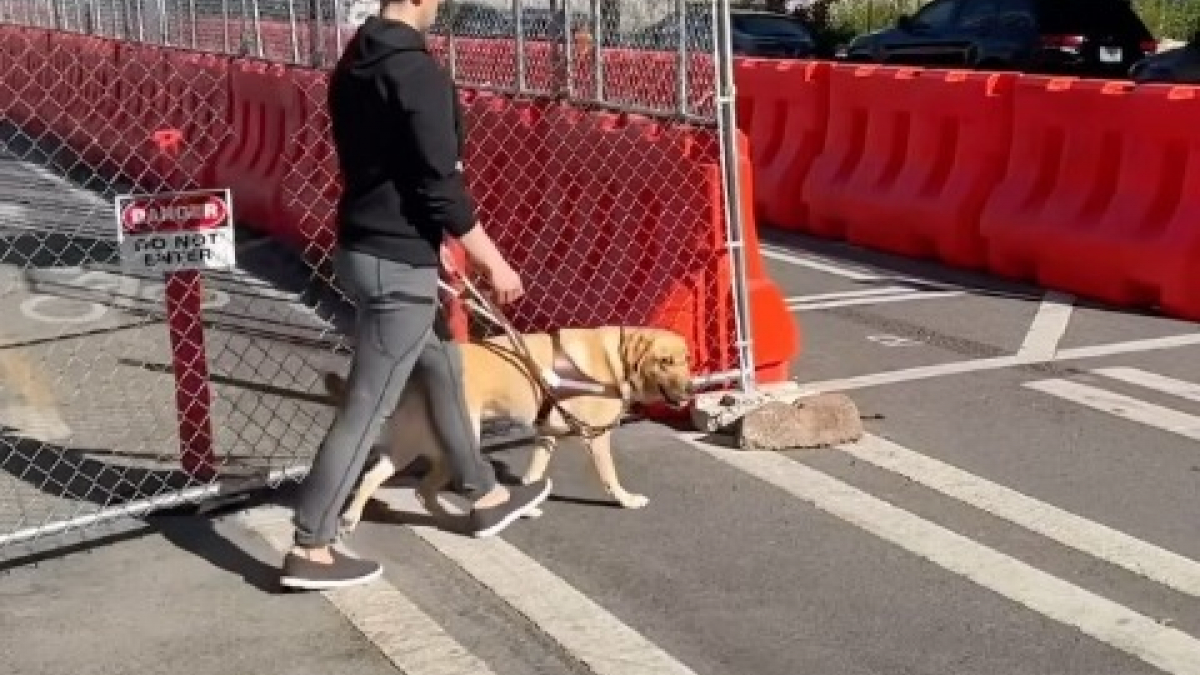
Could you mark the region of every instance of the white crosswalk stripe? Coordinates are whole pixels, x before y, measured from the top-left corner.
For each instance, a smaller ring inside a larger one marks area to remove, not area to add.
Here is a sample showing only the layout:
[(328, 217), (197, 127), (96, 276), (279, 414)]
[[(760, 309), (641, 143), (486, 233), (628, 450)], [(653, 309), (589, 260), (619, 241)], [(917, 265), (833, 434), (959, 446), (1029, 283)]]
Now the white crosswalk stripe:
[(1200, 417), (1102, 388), (1063, 379), (1047, 379), (1025, 383), (1025, 387), (1121, 418), (1136, 422), (1194, 440), (1200, 440)]
[[(385, 579), (381, 578), (363, 586), (325, 591), (324, 595), (369, 640), (406, 675), (496, 675), (485, 663), (447, 633), (432, 619)], [(243, 523), (261, 536), (278, 552), (284, 553), (291, 546), (290, 510), (266, 507), (253, 510), (243, 515)]]
[[(908, 511), (820, 471), (776, 453), (729, 450), (703, 442), (693, 433), (678, 437), (716, 459), (937, 566), (1166, 672), (1178, 675), (1200, 675), (1200, 639), (1077, 584), (1045, 572), (1024, 561)], [(695, 675), (691, 669), (539, 563), (534, 556), (499, 539), (474, 540), (423, 526), (410, 526), (410, 530), (528, 621), (595, 675), (623, 675), (632, 670), (644, 675)], [(839, 446), (838, 451), (1071, 549), (1192, 598), (1200, 598), (1200, 562), (1070, 512), (878, 436), (868, 435), (861, 442)], [(493, 674), (489, 667), (383, 579), (378, 585), (326, 594), (332, 602), (408, 675)], [(1027, 388), (1191, 438), (1200, 438), (1200, 417), (1092, 386), (1059, 378), (1025, 383)], [(1193, 401), (1200, 400), (1200, 386), (1133, 368), (1101, 368), (1092, 373)], [(421, 510), (409, 489), (384, 488), (376, 496), (395, 511)], [(277, 513), (271, 526), (247, 522), (281, 549), (288, 544)]]
[(1200, 385), (1131, 367), (1094, 368), (1091, 372), (1113, 379), (1155, 390), (1192, 401), (1200, 402)]
[(774, 453), (721, 450), (696, 441), (694, 436), (685, 436), (695, 447), (721, 461), (738, 468), (864, 530), (1020, 604), (1175, 675), (1200, 675), (1200, 640), (1117, 603), (1100, 596), (936, 524), (923, 519), (805, 465)]
[(843, 446), (841, 450), (858, 459), (905, 477), (929, 488), (1044, 536), (1063, 545), (1078, 550), (1189, 595), (1200, 598), (1200, 563), (1061, 509), (876, 436), (869, 435), (857, 444)]

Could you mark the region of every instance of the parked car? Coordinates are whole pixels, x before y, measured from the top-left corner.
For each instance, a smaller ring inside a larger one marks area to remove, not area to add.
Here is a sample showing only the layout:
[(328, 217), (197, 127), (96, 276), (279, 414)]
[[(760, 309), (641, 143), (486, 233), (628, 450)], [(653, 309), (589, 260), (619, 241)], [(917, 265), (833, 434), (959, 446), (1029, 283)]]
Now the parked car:
[(1136, 63), (1130, 70), (1130, 76), (1135, 82), (1144, 84), (1155, 83), (1194, 84), (1200, 83), (1200, 33), (1197, 33), (1181, 46), (1150, 55)]
[(848, 60), (923, 66), (961, 67), (1042, 73), (1125, 77), (1132, 65), (1156, 51), (1155, 39), (1128, 0), (933, 0), (912, 15), (901, 16), (895, 26), (861, 35), (851, 41), (840, 56)]
[[(818, 54), (818, 43), (812, 32), (800, 21), (788, 15), (763, 10), (745, 9), (731, 9), (730, 15), (732, 48), (735, 55), (765, 58), (812, 58)], [(672, 12), (659, 21), (634, 34), (624, 41), (626, 45), (645, 49), (672, 50), (680, 43), (679, 14)], [(686, 36), (684, 43), (690, 52), (710, 52), (714, 50), (715, 27), (712, 22), (712, 14), (706, 5), (689, 5), (684, 15)]]
[(439, 11), (430, 32), (443, 35), (452, 34), (460, 37), (493, 38), (509, 37), (515, 34), (515, 24), (510, 13), (485, 4), (484, 3), (468, 2), (447, 3)]

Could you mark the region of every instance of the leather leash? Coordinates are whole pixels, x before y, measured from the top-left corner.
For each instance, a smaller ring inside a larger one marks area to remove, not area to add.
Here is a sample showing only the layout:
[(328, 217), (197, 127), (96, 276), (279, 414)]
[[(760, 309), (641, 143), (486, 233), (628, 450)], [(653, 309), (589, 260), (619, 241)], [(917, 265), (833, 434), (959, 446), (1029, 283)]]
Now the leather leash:
[[(468, 306), (477, 314), (503, 330), (516, 349), (518, 356), (524, 360), (553, 409), (557, 410), (569, 427), (586, 441), (594, 439), (619, 426), (626, 412), (624, 402), (621, 411), (610, 424), (598, 426), (589, 424), (565, 408), (556, 393), (556, 386), (547, 380), (546, 374), (534, 358), (521, 334), (516, 330), (500, 308), (484, 294), (463, 274), (451, 268), (449, 271), (462, 281), (468, 293), (472, 296), (464, 299)], [(459, 296), (459, 292), (443, 282), (439, 282), (443, 289), (455, 296)], [(555, 379), (556, 383), (561, 384), (557, 374), (551, 371), (550, 375)]]

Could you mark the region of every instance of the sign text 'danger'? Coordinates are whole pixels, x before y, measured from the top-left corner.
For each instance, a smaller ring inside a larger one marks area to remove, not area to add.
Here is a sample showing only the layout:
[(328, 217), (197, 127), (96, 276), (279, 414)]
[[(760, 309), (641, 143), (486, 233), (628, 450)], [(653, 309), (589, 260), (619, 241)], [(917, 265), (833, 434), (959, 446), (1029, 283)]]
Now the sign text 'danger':
[(218, 227), (226, 224), (229, 214), (229, 209), (224, 199), (217, 195), (206, 194), (182, 197), (141, 199), (132, 200), (122, 210), (120, 215), (122, 227), (126, 233), (132, 234), (157, 231), (202, 230)]

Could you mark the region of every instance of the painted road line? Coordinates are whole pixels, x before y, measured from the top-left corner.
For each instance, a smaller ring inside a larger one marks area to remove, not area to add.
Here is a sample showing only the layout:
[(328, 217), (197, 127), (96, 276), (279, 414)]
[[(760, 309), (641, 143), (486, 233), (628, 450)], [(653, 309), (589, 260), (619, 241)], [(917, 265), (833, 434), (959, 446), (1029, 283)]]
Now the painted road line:
[(1074, 307), (1074, 297), (1070, 295), (1051, 291), (1045, 294), (1018, 353), (1018, 357), (1025, 359), (1049, 359), (1054, 357), (1061, 341), (1067, 330)]
[(1143, 339), (1111, 344), (1081, 347), (1060, 350), (1054, 360), (1058, 361), (1100, 357), (1189, 346), (1200, 345), (1200, 333), (1187, 333), (1178, 335)]
[[(406, 675), (496, 675), (485, 663), (443, 630), (439, 625), (383, 577), (365, 585), (321, 592), (354, 626)], [(279, 553), (285, 553), (291, 546), (290, 510), (274, 507), (251, 509), (242, 515), (242, 524), (262, 537)]]
[(954, 289), (962, 290), (962, 286), (904, 275), (872, 273), (849, 267), (827, 260), (823, 260), (807, 255), (800, 255), (784, 249), (764, 247), (760, 246), (760, 253), (764, 257), (797, 266), (803, 267), (857, 281), (879, 281), (884, 280), (908, 282), (918, 287), (948, 290)]
[(1092, 369), (1093, 373), (1188, 400), (1200, 402), (1200, 385), (1190, 382), (1164, 376), (1134, 368), (1126, 367)]
[(1175, 675), (1200, 675), (1200, 640), (1101, 596), (1095, 594), (899, 508), (840, 481), (776, 453), (736, 451), (718, 448), (700, 441), (697, 434), (681, 434), (680, 438), (711, 456), (779, 488), (801, 500), (1026, 607)]
[(837, 447), (843, 452), (882, 469), (901, 475), (926, 487), (1072, 548), (1191, 596), (1200, 597), (1200, 563), (1180, 555), (1066, 511), (904, 447), (886, 439), (867, 434), (859, 442)]
[(876, 281), (882, 278), (874, 274), (857, 270), (851, 268), (798, 255), (783, 250), (765, 247), (760, 245), (760, 253), (763, 257), (827, 273), (856, 281)]
[(1124, 419), (1137, 422), (1195, 440), (1200, 440), (1200, 417), (1143, 401), (1136, 398), (1075, 382), (1059, 379), (1050, 379), (1024, 383), (1025, 387), (1051, 395)]
[[(412, 531), (526, 617), (574, 658), (582, 662), (596, 675), (696, 675), (693, 671), (517, 548), (499, 538), (475, 539), (425, 526), (410, 526)], [(411, 491), (385, 487), (376, 493), (376, 497), (396, 510), (423, 512)], [(462, 512), (454, 504), (446, 504), (448, 512)]]
[(1066, 361), (1200, 345), (1200, 334), (1181, 335), (1059, 350), (1052, 359), (1023, 358), (1013, 355), (977, 359), (869, 374), (800, 384), (802, 392), (806, 394), (823, 392), (844, 391), (968, 373), (1002, 369), (1022, 365)]
[(869, 297), (849, 298), (819, 302), (798, 303), (788, 302), (788, 308), (792, 311), (811, 311), (841, 307), (879, 304), (950, 297), (964, 295), (963, 291), (936, 291), (934, 292), (913, 292)]
[(905, 286), (887, 286), (856, 290), (814, 294), (802, 296), (793, 296), (785, 298), (785, 302), (789, 304), (805, 303), (861, 297), (882, 296), (912, 292), (913, 288)]

